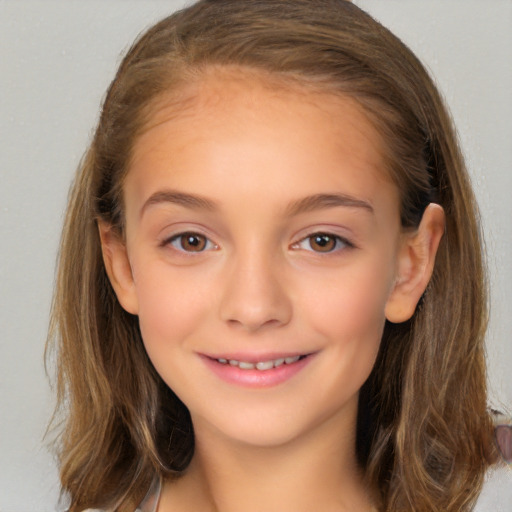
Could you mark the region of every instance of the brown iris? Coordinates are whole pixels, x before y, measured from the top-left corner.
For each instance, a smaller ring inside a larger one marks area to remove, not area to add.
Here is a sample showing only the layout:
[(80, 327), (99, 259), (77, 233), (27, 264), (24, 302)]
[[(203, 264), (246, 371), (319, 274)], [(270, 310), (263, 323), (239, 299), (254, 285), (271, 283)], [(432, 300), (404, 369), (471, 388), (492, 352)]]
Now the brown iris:
[(309, 242), (312, 249), (317, 252), (329, 252), (335, 249), (337, 240), (334, 236), (327, 234), (322, 233), (318, 233), (313, 235), (309, 237)]
[(192, 233), (185, 233), (179, 236), (179, 242), (184, 251), (191, 252), (200, 252), (204, 250), (206, 246), (207, 242), (206, 237), (198, 234)]

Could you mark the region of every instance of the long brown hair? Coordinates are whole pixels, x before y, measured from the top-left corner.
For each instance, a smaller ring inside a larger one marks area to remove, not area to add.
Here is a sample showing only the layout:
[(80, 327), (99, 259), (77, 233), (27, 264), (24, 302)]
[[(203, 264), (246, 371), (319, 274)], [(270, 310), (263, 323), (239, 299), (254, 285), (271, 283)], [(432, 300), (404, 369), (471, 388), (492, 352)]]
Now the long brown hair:
[(358, 101), (384, 138), (386, 167), (401, 192), (401, 219), (404, 228), (415, 228), (430, 201), (442, 205), (446, 215), (446, 232), (438, 252), (433, 277), (410, 322), (386, 325), (376, 366), (361, 391), (357, 435), (357, 454), (369, 486), (375, 490), (380, 511), (469, 511), (478, 494), (489, 459), (492, 427), (486, 404), (486, 378), (483, 342), (487, 314), (486, 293), (477, 209), (452, 123), (435, 86), (420, 62), (401, 41), (356, 6), (344, 0), (202, 0), (156, 24), (137, 40), (125, 57), (107, 93), (94, 138), (79, 167), (71, 193), (63, 232), (49, 339), (57, 355), (59, 410), (64, 417), (59, 447), (62, 489), (70, 495), (72, 512), (88, 508), (126, 507), (140, 497), (154, 476), (180, 475), (191, 459), (195, 443), (189, 412), (154, 370), (143, 347), (137, 319), (121, 309), (107, 277), (102, 260), (96, 220), (103, 219), (123, 233), (122, 187), (133, 145), (162, 94), (180, 94), (213, 66), (234, 66), (266, 74), (290, 84), (300, 84), (348, 95)]

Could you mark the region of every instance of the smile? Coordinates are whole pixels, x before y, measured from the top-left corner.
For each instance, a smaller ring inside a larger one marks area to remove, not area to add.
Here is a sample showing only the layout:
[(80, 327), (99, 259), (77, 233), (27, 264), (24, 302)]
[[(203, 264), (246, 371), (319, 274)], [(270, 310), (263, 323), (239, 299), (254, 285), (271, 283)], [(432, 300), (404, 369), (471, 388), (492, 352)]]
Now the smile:
[(222, 356), (209, 356), (203, 355), (202, 359), (211, 372), (222, 380), (230, 384), (244, 387), (257, 388), (268, 388), (284, 383), (302, 371), (315, 357), (316, 353), (306, 354), (283, 354), (251, 356), (234, 354)]
[(278, 367), (284, 364), (289, 365), (294, 363), (307, 356), (294, 356), (282, 358), (278, 358), (271, 360), (255, 362), (256, 363), (245, 361), (239, 361), (235, 359), (229, 359), (220, 358), (216, 359), (219, 363), (227, 365), (235, 366), (243, 370), (252, 370), (256, 369), (261, 371), (265, 371), (273, 369)]

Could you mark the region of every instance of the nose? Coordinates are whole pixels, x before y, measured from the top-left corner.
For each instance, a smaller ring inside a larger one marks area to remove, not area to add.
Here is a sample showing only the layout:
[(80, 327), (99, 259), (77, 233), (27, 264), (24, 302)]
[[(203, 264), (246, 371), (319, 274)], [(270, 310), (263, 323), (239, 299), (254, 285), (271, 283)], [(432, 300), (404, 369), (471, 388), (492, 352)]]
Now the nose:
[(231, 262), (223, 288), (220, 309), (221, 319), (233, 327), (237, 327), (250, 332), (254, 332), (271, 326), (276, 327), (285, 325), (290, 321), (292, 314), (292, 306), (286, 281), (282, 266), (276, 261), (278, 258), (265, 253), (252, 251), (251, 254), (239, 255)]

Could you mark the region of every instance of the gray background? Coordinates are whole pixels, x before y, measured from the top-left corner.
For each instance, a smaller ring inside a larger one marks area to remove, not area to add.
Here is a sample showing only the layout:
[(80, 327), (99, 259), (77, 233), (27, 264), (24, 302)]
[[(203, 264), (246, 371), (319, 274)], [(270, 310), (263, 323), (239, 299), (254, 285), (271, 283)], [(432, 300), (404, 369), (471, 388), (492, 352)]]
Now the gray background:
[[(54, 511), (59, 490), (54, 460), (42, 438), (52, 409), (53, 400), (42, 359), (58, 241), (69, 183), (97, 118), (100, 101), (123, 52), (140, 31), (184, 3), (180, 1), (146, 0), (0, 0), (0, 399), (0, 512)], [(491, 273), (492, 313), (488, 344), (492, 404), (512, 407), (512, 291), (512, 16), (512, 0), (361, 0), (357, 2), (406, 41), (432, 71), (452, 110), (482, 210)], [(492, 476), (477, 509), (501, 511), (512, 502), (512, 472), (502, 471)]]

